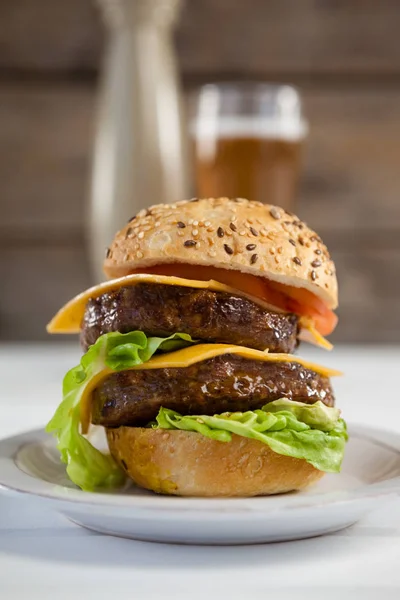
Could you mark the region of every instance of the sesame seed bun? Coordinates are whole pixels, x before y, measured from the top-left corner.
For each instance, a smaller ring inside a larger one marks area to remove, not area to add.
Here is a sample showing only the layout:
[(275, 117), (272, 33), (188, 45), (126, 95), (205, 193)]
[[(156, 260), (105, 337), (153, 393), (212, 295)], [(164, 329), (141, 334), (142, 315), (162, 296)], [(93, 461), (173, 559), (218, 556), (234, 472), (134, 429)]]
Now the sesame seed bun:
[(278, 207), (244, 199), (210, 198), (180, 202), (170, 205), (156, 205), (141, 211), (118, 233), (107, 252), (104, 267), (105, 274), (111, 278), (123, 276), (135, 270), (145, 269), (152, 266), (177, 262), (235, 270), (266, 278), (284, 284), (309, 290), (333, 309), (337, 307), (337, 282), (334, 265), (326, 247), (317, 234), (295, 216)]
[(305, 461), (277, 454), (266, 445), (258, 441), (234, 435), (231, 442), (218, 442), (197, 433), (177, 430), (168, 431), (146, 428), (120, 427), (106, 430), (110, 451), (119, 464), (132, 479), (140, 486), (158, 493), (183, 496), (201, 496), (205, 497), (232, 496), (244, 497), (282, 493), (302, 489), (320, 479), (324, 474)]

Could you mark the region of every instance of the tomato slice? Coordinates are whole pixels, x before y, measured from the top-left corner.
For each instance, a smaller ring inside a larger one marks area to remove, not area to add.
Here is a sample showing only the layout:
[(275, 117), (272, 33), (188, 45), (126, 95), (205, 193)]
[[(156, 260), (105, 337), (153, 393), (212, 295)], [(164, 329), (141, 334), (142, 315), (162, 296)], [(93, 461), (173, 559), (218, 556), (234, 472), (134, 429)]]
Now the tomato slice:
[(338, 320), (337, 316), (317, 297), (307, 290), (270, 281), (263, 278), (233, 270), (223, 269), (210, 266), (191, 265), (186, 263), (175, 263), (171, 264), (159, 265), (142, 270), (131, 271), (137, 273), (143, 272), (205, 281), (214, 280), (259, 298), (272, 305), (285, 311), (312, 318), (316, 329), (323, 335), (329, 335), (334, 329)]
[(271, 287), (275, 288), (287, 296), (287, 307), (289, 311), (304, 316), (311, 317), (318, 332), (323, 336), (328, 335), (335, 329), (338, 321), (337, 315), (325, 305), (323, 301), (309, 291), (304, 289), (271, 282), (267, 282)]
[[(173, 276), (204, 281), (214, 280), (242, 291), (250, 295), (256, 296), (273, 305), (279, 307), (284, 303), (284, 298), (280, 292), (267, 288), (266, 281), (259, 277), (233, 270), (221, 269), (214, 267), (192, 265), (183, 263), (159, 265), (153, 267), (147, 268), (145, 272), (161, 275)], [(131, 272), (134, 273), (144, 272), (141, 270)], [(283, 305), (281, 309), (285, 310)]]

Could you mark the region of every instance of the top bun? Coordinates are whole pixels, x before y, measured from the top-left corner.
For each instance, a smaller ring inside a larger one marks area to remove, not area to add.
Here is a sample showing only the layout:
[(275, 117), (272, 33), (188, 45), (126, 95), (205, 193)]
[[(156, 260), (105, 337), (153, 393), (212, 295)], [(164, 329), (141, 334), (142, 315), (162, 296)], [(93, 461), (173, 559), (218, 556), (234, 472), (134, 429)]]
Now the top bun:
[(309, 290), (321, 299), (330, 308), (337, 308), (337, 282), (334, 265), (326, 248), (319, 236), (294, 215), (279, 207), (243, 199), (209, 198), (184, 201), (169, 205), (160, 204), (141, 211), (118, 232), (107, 252), (103, 270), (109, 278), (124, 276), (135, 270), (145, 269), (152, 266), (171, 263), (183, 263), (237, 270), (284, 284)]

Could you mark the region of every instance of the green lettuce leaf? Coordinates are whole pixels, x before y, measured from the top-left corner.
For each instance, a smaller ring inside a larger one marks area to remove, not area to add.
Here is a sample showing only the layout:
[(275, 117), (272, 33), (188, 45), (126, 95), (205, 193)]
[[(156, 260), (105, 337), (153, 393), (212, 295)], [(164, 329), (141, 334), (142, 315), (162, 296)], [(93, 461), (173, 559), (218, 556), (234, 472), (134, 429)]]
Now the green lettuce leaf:
[(63, 400), (57, 409), (53, 417), (46, 427), (46, 431), (54, 434), (58, 441), (57, 447), (61, 455), (61, 459), (66, 465), (69, 478), (82, 489), (92, 491), (99, 487), (112, 488), (120, 486), (125, 480), (124, 474), (109, 454), (104, 454), (93, 446), (80, 432), (80, 402), (86, 387), (94, 377), (107, 367), (115, 371), (123, 370), (148, 361), (156, 351), (170, 352), (195, 343), (190, 335), (177, 333), (167, 338), (148, 337), (142, 332), (136, 331), (124, 334), (114, 332), (103, 335), (88, 350), (82, 357), (79, 365), (73, 368), (65, 375), (63, 383)]
[(339, 418), (339, 409), (327, 407), (320, 401), (310, 405), (285, 399), (281, 399), (265, 405), (262, 409), (244, 412), (226, 413), (219, 415), (183, 416), (172, 410), (161, 408), (155, 422), (150, 425), (154, 428), (175, 429), (197, 432), (209, 438), (223, 442), (229, 442), (234, 434), (258, 440), (267, 445), (276, 453), (305, 460), (321, 471), (332, 472), (339, 472), (344, 453), (345, 444), (348, 438), (345, 421)]

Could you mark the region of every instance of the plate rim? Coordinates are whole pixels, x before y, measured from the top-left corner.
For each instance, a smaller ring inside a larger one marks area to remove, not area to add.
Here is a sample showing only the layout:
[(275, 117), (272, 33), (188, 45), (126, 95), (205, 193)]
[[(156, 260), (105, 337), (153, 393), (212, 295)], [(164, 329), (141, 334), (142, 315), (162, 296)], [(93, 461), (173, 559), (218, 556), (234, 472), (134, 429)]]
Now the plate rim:
[[(211, 498), (152, 495), (132, 495), (117, 493), (86, 492), (77, 488), (68, 488), (59, 484), (55, 484), (28, 474), (19, 467), (16, 460), (21, 449), (28, 444), (44, 442), (50, 437), (41, 427), (0, 439), (0, 461), (6, 461), (10, 470), (3, 477), (3, 471), (0, 472), (0, 493), (34, 496), (44, 501), (67, 505), (71, 509), (72, 505), (84, 507), (95, 506), (101, 508), (135, 509), (146, 512), (152, 512), (162, 510), (168, 513), (195, 511), (200, 508), (207, 511), (208, 515), (213, 512), (220, 514), (234, 511), (242, 513), (248, 512), (252, 513), (265, 512), (266, 504), (271, 497), (267, 496), (236, 498)], [(313, 494), (295, 495), (298, 501), (268, 508), (268, 513), (284, 510), (295, 510), (320, 507), (328, 505), (351, 502), (361, 500), (375, 499), (381, 496), (398, 496), (400, 492), (400, 476), (346, 490), (336, 490)], [(393, 430), (349, 422), (348, 426), (351, 436), (370, 441), (398, 455), (400, 462), (400, 433)], [(28, 483), (24, 486), (9, 483), (7, 475), (14, 472)], [(378, 438), (383, 435), (389, 437), (389, 442), (384, 442)], [(33, 489), (36, 485), (45, 488), (40, 491)], [(294, 495), (287, 494), (279, 497), (294, 498)]]

